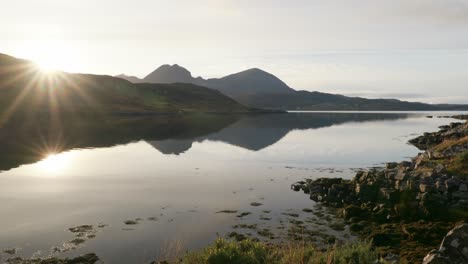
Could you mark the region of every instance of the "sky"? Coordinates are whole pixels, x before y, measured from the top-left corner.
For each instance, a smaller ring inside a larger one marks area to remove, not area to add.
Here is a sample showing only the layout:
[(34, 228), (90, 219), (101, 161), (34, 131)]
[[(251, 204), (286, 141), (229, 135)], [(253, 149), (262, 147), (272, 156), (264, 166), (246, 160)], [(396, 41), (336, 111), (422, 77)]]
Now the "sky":
[(114, 75), (122, 73), (143, 77), (162, 64), (179, 64), (191, 71), (193, 75), (208, 78), (220, 77), (254, 67), (258, 67), (275, 75), (297, 90), (318, 91), (373, 98), (395, 98), (433, 103), (468, 103), (468, 0), (218, 0), (40, 0), (0, 0), (0, 53), (32, 60), (46, 68), (66, 71)]

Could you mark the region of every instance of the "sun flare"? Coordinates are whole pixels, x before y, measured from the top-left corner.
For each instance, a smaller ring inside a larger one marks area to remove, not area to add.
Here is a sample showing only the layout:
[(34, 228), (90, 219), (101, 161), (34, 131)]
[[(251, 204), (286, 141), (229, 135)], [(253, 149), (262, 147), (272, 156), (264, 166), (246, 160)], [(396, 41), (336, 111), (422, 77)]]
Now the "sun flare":
[(46, 155), (48, 156), (43, 160), (36, 164), (42, 171), (48, 174), (52, 174), (64, 172), (68, 168), (70, 164), (72, 159), (72, 155), (71, 153), (67, 153), (55, 154), (51, 153), (53, 154)]
[(30, 59), (35, 63), (41, 72), (46, 73), (51, 73), (59, 71), (66, 71), (70, 72), (77, 71), (77, 69), (79, 62), (82, 58), (74, 48), (68, 43), (58, 39), (37, 39), (33, 40), (25, 46), (20, 48), (23, 52), (23, 57)]

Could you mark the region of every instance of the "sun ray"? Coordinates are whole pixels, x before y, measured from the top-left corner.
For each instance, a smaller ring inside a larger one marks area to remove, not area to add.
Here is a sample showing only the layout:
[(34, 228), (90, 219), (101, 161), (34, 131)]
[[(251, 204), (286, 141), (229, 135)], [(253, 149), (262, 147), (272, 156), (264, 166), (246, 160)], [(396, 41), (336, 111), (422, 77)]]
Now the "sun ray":
[(37, 83), (39, 78), (40, 78), (40, 74), (36, 73), (32, 77), (26, 84), (24, 88), (23, 87), (19, 94), (5, 111), (5, 112), (2, 116), (1, 122), (6, 122), (10, 117), (16, 110), (17, 108), (23, 100), (34, 87)]

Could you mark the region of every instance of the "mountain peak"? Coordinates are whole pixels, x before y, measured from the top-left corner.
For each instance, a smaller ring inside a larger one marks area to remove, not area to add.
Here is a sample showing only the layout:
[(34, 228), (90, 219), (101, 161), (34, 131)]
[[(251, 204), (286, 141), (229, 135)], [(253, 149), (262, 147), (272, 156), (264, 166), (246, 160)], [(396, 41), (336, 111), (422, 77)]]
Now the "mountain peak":
[(259, 68), (253, 67), (255, 68), (251, 68), (244, 71), (247, 72), (251, 72), (256, 73), (254, 72), (263, 73), (267, 73), (267, 72)]
[(274, 93), (290, 93), (295, 91), (274, 75), (263, 70), (258, 68), (251, 68), (244, 71), (229, 75), (220, 79), (223, 83), (222, 91), (226, 91), (226, 94), (233, 95), (238, 93), (241, 94)]
[(174, 83), (178, 82), (189, 83), (193, 82), (193, 78), (190, 72), (186, 68), (182, 67), (177, 64), (170, 65), (168, 64), (164, 64), (151, 73), (143, 79), (145, 82), (166, 83)]

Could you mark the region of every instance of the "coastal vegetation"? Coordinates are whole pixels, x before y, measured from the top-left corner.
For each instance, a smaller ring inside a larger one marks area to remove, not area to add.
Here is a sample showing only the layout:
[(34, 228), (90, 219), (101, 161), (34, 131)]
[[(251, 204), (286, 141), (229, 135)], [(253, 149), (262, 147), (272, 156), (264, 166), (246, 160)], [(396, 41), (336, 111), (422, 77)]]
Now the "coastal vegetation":
[(378, 259), (378, 255), (372, 247), (371, 242), (359, 242), (347, 245), (333, 246), (326, 250), (319, 250), (313, 246), (302, 243), (288, 243), (284, 245), (275, 245), (252, 241), (247, 239), (239, 242), (235, 241), (229, 241), (222, 239), (217, 239), (214, 244), (204, 249), (187, 254), (180, 259), (182, 260), (177, 260), (173, 263), (199, 264), (222, 264), (226, 263), (239, 264), (276, 264), (297, 263), (320, 264), (330, 264), (328, 263), (344, 264), (372, 263)]

